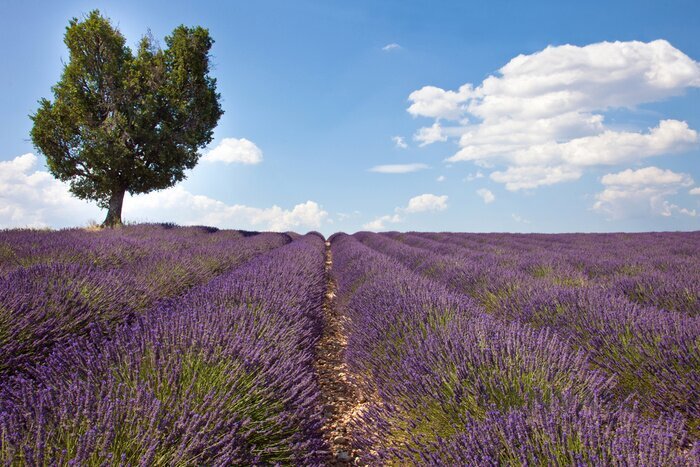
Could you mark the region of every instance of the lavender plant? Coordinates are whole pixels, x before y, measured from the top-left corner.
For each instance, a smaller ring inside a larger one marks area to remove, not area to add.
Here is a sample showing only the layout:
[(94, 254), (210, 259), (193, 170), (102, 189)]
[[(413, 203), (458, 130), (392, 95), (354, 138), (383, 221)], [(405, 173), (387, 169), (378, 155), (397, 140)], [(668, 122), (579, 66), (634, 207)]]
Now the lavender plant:
[(179, 298), (171, 299), (136, 317), (133, 323), (120, 325), (111, 333), (105, 333), (96, 323), (88, 336), (76, 336), (56, 348), (43, 364), (33, 367), (29, 374), (13, 376), (0, 386), (0, 459), (3, 463), (116, 464), (196, 464), (215, 465), (278, 463), (318, 463), (326, 448), (320, 434), (321, 413), (317, 402), (318, 390), (312, 366), (314, 347), (320, 333), (320, 310), (324, 287), (323, 242), (319, 236), (307, 235), (195, 288)]
[[(605, 351), (614, 353), (608, 364), (621, 358), (606, 341), (592, 341), (585, 347), (577, 334), (563, 329), (585, 329), (568, 315), (560, 320), (568, 326), (540, 325), (525, 316), (499, 313), (500, 302), (484, 301), (491, 294), (498, 299), (518, 293), (523, 282), (549, 283), (551, 287), (579, 292), (581, 285), (555, 285), (543, 274), (533, 278), (531, 257), (522, 269), (505, 274), (501, 262), (515, 262), (504, 253), (473, 252), (448, 242), (438, 242), (438, 254), (428, 248), (437, 241), (410, 234), (377, 235), (363, 232), (352, 237), (339, 235), (333, 239), (334, 267), (340, 291), (339, 302), (349, 319), (347, 362), (369, 401), (354, 421), (356, 441), (369, 455), (369, 461), (393, 464), (524, 464), (595, 465), (617, 463), (628, 465), (685, 465), (700, 461), (693, 434), (687, 433), (693, 404), (689, 401), (651, 412), (645, 402), (662, 400), (654, 391), (635, 403), (634, 390), (625, 387), (623, 366), (604, 366), (600, 357)], [(693, 396), (688, 384), (693, 377), (679, 369), (693, 370), (693, 348), (683, 361), (672, 345), (655, 370), (672, 361), (683, 383), (674, 382), (669, 372), (659, 375), (655, 382), (679, 397)], [(613, 327), (598, 318), (599, 327), (589, 334), (607, 336), (604, 330)], [(505, 238), (485, 245), (483, 249), (501, 248), (511, 239)], [(636, 306), (617, 294), (611, 296), (635, 311)], [(619, 313), (606, 319), (618, 319), (620, 328), (627, 326)], [(644, 333), (629, 348), (639, 348)], [(595, 320), (591, 314), (576, 310), (587, 319)], [(681, 316), (667, 311), (664, 315), (677, 318)], [(640, 360), (630, 366), (640, 370)], [(561, 268), (571, 274), (572, 265)], [(595, 345), (607, 349), (595, 352)], [(691, 328), (687, 334), (698, 336)], [(642, 362), (654, 360), (643, 356)]]
[[(368, 464), (414, 465), (700, 465), (700, 233), (520, 235), (516, 234), (361, 233), (330, 237), (337, 294), (334, 307), (341, 320), (347, 376), (361, 396), (347, 417), (351, 442)], [(323, 237), (318, 234), (264, 234), (199, 227), (145, 224), (104, 231), (0, 231), (0, 464), (59, 465), (319, 465), (328, 461), (329, 446), (323, 437), (324, 411), (314, 364), (324, 326), (322, 307), (327, 291)]]
[[(0, 376), (22, 370), (28, 365), (43, 358), (56, 343), (85, 332), (89, 324), (110, 325), (127, 321), (165, 299), (179, 295), (195, 285), (207, 282), (218, 274), (261, 253), (285, 244), (289, 239), (281, 234), (263, 234), (245, 238), (238, 234), (212, 234), (200, 229), (188, 239), (188, 235), (179, 236), (178, 229), (164, 229), (158, 226), (140, 226), (105, 232), (107, 239), (93, 232), (72, 230), (30, 235), (31, 241), (20, 242), (16, 249), (31, 258), (31, 250), (52, 252), (57, 245), (79, 238), (68, 251), (71, 261), (35, 262), (33, 266), (16, 268), (0, 279)], [(193, 228), (184, 228), (185, 233)]]
[[(662, 271), (672, 264), (690, 271), (690, 264), (699, 264), (693, 253), (697, 251), (697, 233), (660, 235), (656, 234), (630, 235), (556, 236), (441, 234), (377, 234), (359, 233), (356, 238), (374, 249), (387, 254), (436, 282), (447, 285), (452, 291), (472, 297), (489, 313), (509, 321), (513, 320), (551, 329), (564, 338), (569, 338), (576, 347), (590, 351), (592, 364), (618, 379), (617, 392), (620, 403), (631, 398), (638, 402), (642, 411), (653, 416), (682, 413), (693, 436), (699, 437), (698, 422), (700, 416), (700, 351), (698, 343), (700, 321), (690, 313), (651, 306), (640, 306), (638, 300), (632, 300), (616, 286), (620, 278), (639, 277), (644, 270)], [(618, 258), (601, 261), (582, 256), (580, 251), (593, 250), (592, 243), (600, 245), (601, 256), (613, 255), (609, 250), (617, 250)], [(581, 270), (580, 263), (597, 263), (575, 281), (572, 269)], [(697, 272), (678, 282), (690, 287), (698, 278)], [(651, 246), (646, 251), (635, 244), (634, 240)], [(666, 259), (668, 249), (679, 253)]]

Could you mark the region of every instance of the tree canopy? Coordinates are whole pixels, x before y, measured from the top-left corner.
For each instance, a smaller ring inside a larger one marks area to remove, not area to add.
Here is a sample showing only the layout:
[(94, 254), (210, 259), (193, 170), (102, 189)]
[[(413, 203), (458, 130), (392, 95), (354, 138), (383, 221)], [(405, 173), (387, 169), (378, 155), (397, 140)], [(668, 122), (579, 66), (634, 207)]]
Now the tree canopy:
[(52, 88), (54, 100), (42, 99), (38, 110), (31, 117), (34, 123), (31, 133), (32, 140), (37, 149), (45, 155), (50, 172), (59, 179), (70, 183), (70, 190), (79, 198), (93, 200), (108, 211), (104, 225), (113, 226), (121, 223), (121, 209), (125, 193), (139, 194), (169, 187), (185, 178), (185, 170), (195, 167), (201, 155), (198, 151), (211, 142), (214, 128), (223, 112), (220, 106), (220, 96), (216, 91), (216, 79), (210, 76), (210, 50), (214, 42), (206, 28), (179, 26), (165, 39), (166, 48), (161, 48), (149, 33), (140, 40), (136, 53), (132, 53), (120, 31), (96, 10), (82, 20), (72, 19), (67, 27), (64, 41), (69, 51), (69, 59), (57, 84)]

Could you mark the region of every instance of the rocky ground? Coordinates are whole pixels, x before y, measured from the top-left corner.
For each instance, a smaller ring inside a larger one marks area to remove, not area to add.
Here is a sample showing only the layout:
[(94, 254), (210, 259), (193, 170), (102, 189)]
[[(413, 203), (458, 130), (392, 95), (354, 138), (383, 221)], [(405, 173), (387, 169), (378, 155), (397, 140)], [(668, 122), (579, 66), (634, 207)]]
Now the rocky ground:
[(347, 377), (347, 370), (344, 360), (344, 355), (347, 339), (343, 331), (342, 318), (335, 307), (336, 290), (335, 283), (331, 274), (332, 260), (329, 241), (326, 245), (326, 260), (325, 265), (327, 276), (327, 289), (323, 307), (324, 315), (324, 333), (317, 347), (317, 357), (316, 370), (318, 375), (324, 409), (324, 432), (331, 448), (329, 456), (328, 465), (337, 465), (362, 464), (361, 453), (354, 448), (351, 434), (348, 429), (349, 423), (362, 407), (362, 398), (359, 391)]

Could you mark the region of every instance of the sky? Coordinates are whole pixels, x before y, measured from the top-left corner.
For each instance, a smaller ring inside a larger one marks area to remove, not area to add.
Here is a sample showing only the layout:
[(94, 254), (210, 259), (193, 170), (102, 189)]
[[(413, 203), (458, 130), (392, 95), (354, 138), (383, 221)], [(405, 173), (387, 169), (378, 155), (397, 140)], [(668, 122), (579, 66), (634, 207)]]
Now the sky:
[(79, 200), (47, 172), (43, 157), (32, 145), (29, 134), (39, 98), (49, 98), (68, 55), (62, 39), (69, 20), (97, 8), (117, 26), (132, 47), (148, 30), (161, 41), (179, 24), (207, 27), (215, 41), (211, 58), (224, 113), (198, 165), (174, 188), (126, 198), (122, 217), (129, 222), (169, 222), (255, 230), (349, 232), (363, 230), (503, 232), (584, 232), (700, 230), (700, 1), (535, 2), (387, 1), (120, 1), (11, 2), (2, 0), (0, 27), (0, 228), (85, 226), (106, 216), (94, 203)]

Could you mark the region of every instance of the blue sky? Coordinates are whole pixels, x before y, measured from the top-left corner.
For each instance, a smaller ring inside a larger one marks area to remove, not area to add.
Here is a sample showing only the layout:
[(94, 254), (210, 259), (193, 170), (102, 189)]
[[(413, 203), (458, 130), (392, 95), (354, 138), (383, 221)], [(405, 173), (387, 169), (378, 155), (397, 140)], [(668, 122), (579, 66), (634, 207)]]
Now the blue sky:
[(0, 77), (0, 227), (37, 226), (78, 226), (105, 216), (94, 205), (71, 199), (64, 187), (46, 174), (43, 160), (29, 142), (30, 115), (60, 76), (62, 60), (69, 58), (61, 40), (69, 19), (98, 8), (116, 24), (132, 46), (148, 29), (160, 40), (179, 24), (206, 26), (214, 39), (213, 64), (225, 111), (202, 161), (177, 188), (125, 200), (124, 218), (136, 221), (170, 221), (236, 228), (333, 232), (362, 230), (501, 231), (537, 232), (691, 230), (700, 228), (700, 57), (700, 3), (692, 1), (577, 2), (281, 1), (229, 2), (44, 2), (24, 1), (4, 4), (0, 25), (3, 72)]

